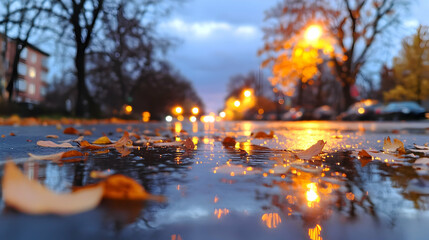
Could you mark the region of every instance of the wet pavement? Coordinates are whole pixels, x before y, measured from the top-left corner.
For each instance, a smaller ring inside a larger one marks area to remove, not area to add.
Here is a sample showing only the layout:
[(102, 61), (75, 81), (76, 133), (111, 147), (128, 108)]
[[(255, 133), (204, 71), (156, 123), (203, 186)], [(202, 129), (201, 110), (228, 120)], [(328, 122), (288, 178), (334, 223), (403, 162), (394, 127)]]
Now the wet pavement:
[[(58, 164), (49, 161), (28, 159), (28, 153), (50, 154), (62, 151), (54, 148), (44, 148), (36, 145), (37, 140), (47, 140), (45, 136), (51, 134), (59, 135), (58, 141), (77, 138), (63, 133), (54, 126), (38, 127), (0, 127), (0, 133), (5, 135), (0, 141), (0, 174), (3, 175), (3, 163), (12, 158), (29, 178), (35, 179), (56, 192), (68, 192), (72, 186), (83, 186), (99, 181), (92, 178), (90, 173), (94, 170), (127, 175), (141, 183), (149, 193), (167, 196), (167, 202), (104, 202), (94, 210), (70, 216), (35, 216), (19, 213), (5, 206), (0, 201), (0, 239), (159, 239), (172, 240), (211, 239), (392, 239), (426, 239), (429, 234), (429, 167), (416, 167), (414, 162), (426, 153), (410, 155), (413, 144), (423, 145), (428, 142), (429, 122), (395, 122), (389, 123), (359, 122), (219, 122), (215, 123), (149, 123), (133, 125), (107, 125), (77, 126), (78, 129), (90, 129), (94, 134), (84, 138), (91, 142), (106, 133), (113, 141), (119, 139), (122, 135), (118, 128), (150, 136), (158, 132), (178, 141), (190, 137), (197, 146), (191, 151), (175, 147), (142, 147), (133, 149), (131, 153), (124, 157), (114, 150), (104, 154), (91, 154), (83, 161)], [(383, 149), (383, 139), (388, 136), (402, 140), (407, 151), (407, 156), (382, 155), (370, 161), (359, 159), (357, 152), (362, 149), (379, 151)], [(297, 159), (293, 152), (307, 149), (319, 140), (327, 141), (322, 153), (308, 161)], [(250, 135), (259, 131), (274, 132), (274, 138), (256, 139)], [(238, 143), (230, 147), (222, 146), (222, 139), (227, 136), (234, 136)], [(17, 136), (9, 136), (10, 131)]]

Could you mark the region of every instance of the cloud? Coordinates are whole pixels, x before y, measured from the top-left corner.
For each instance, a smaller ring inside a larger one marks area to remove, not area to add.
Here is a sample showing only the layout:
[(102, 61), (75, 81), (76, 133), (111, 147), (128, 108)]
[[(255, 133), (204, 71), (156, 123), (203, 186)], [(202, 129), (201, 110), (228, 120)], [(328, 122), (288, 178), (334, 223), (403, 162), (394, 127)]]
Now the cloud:
[(172, 32), (172, 31), (183, 37), (195, 37), (204, 39), (215, 36), (219, 34), (233, 34), (237, 36), (246, 37), (252, 37), (258, 34), (258, 30), (256, 27), (249, 25), (233, 25), (229, 23), (225, 22), (213, 21), (191, 22), (186, 22), (178, 17), (167, 22), (162, 23), (160, 26), (163, 31)]

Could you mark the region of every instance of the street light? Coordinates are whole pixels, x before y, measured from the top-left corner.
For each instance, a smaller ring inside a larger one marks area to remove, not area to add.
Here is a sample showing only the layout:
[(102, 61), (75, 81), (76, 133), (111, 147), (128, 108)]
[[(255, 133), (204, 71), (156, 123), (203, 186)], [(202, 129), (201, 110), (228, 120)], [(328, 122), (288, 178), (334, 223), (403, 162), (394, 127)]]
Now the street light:
[(241, 104), (239, 100), (237, 100), (234, 102), (234, 106), (238, 108), (240, 105)]
[(130, 114), (131, 113), (133, 109), (132, 106), (128, 105), (126, 105), (125, 108), (125, 112), (126, 114)]
[(197, 115), (199, 112), (199, 108), (197, 107), (193, 107), (195, 108), (191, 108), (193, 109), (191, 110), (194, 115)]
[(252, 93), (250, 90), (245, 90), (243, 93), (246, 98), (247, 98), (251, 97)]
[(177, 106), (174, 110), (176, 114), (181, 114), (183, 112), (183, 108), (179, 106)]
[(310, 42), (316, 41), (321, 37), (322, 33), (322, 27), (320, 25), (312, 24), (314, 25), (310, 25), (306, 30), (305, 35), (305, 39)]

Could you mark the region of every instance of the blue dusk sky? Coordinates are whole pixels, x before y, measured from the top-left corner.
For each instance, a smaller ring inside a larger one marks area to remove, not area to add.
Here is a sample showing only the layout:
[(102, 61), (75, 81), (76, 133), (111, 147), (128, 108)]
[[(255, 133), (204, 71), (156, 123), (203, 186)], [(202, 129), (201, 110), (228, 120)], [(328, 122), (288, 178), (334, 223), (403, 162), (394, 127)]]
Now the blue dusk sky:
[[(179, 43), (165, 56), (172, 64), (183, 75), (192, 82), (194, 87), (206, 105), (206, 112), (215, 112), (222, 109), (228, 81), (231, 76), (239, 74), (246, 74), (250, 71), (258, 71), (262, 59), (257, 56), (257, 50), (263, 46), (263, 37), (262, 28), (264, 24), (264, 12), (277, 4), (278, 0), (189, 0), (172, 10), (172, 14), (159, 25), (160, 31), (179, 39)], [(414, 4), (410, 6), (409, 12), (403, 20), (403, 30), (393, 42), (392, 54), (386, 57), (388, 63), (400, 48), (400, 40), (405, 36), (413, 33), (415, 28), (420, 24), (429, 25), (429, 19), (426, 15), (429, 11), (429, 0), (411, 0)]]

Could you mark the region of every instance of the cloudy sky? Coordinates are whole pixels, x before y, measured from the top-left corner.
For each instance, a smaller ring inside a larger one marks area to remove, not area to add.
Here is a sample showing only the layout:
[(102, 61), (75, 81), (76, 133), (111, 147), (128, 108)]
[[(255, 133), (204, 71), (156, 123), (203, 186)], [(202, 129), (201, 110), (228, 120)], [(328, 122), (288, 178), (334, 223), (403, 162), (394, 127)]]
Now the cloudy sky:
[[(206, 110), (215, 112), (222, 108), (226, 92), (226, 86), (230, 77), (237, 74), (245, 74), (251, 71), (257, 71), (262, 60), (256, 56), (257, 50), (263, 45), (261, 28), (264, 24), (264, 11), (275, 5), (279, 0), (188, 0), (174, 10), (172, 15), (160, 24), (160, 30), (178, 38), (180, 42), (175, 48), (171, 50), (167, 57), (184, 76), (190, 80), (206, 105)], [(404, 21), (404, 26), (411, 31), (420, 23), (429, 25), (429, 19), (426, 15), (429, 11), (429, 0), (412, 0), (415, 4), (410, 8), (410, 13)], [(397, 40), (398, 50), (400, 46)]]

